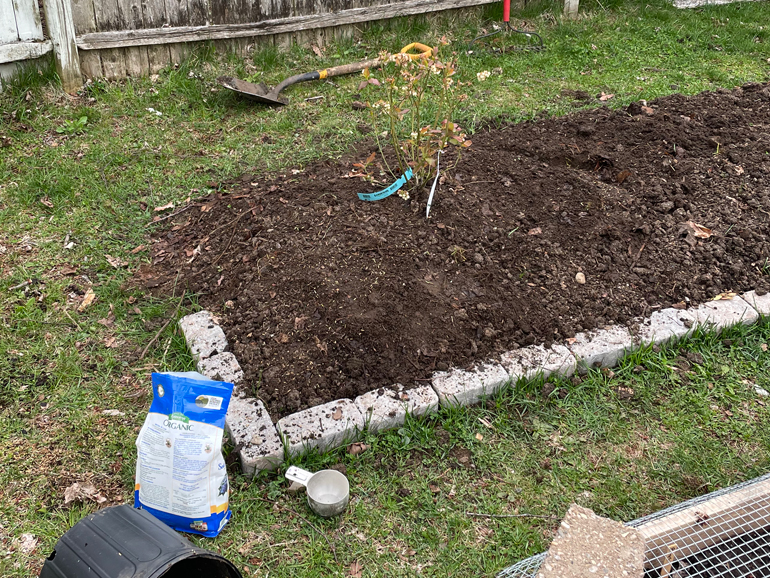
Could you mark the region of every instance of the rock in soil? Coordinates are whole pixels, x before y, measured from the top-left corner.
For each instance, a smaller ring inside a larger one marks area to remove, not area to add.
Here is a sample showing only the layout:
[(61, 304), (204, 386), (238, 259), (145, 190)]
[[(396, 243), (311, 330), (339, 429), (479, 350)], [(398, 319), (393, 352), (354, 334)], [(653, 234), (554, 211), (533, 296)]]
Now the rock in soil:
[[(375, 190), (366, 181), (344, 177), (376, 147), (367, 140), (341, 161), (323, 161), (306, 167), (301, 174), (243, 175), (206, 199), (207, 212), (185, 211), (154, 237), (150, 278), (167, 280), (152, 290), (171, 294), (175, 279), (200, 296), (200, 303), (220, 316), (232, 350), (245, 370), (245, 385), (266, 404), (273, 420), (319, 403), (402, 384), (424, 384), (438, 368), (466, 367), (521, 346), (565, 340), (576, 333), (625, 321), (677, 304), (697, 305), (724, 291), (741, 293), (767, 283), (761, 268), (770, 251), (770, 89), (754, 83), (731, 92), (668, 96), (646, 104), (656, 112), (651, 116), (599, 108), (559, 118), (491, 128), (473, 135), (473, 144), (436, 190), (430, 220), (424, 218), (426, 191), (410, 191), (417, 210), (395, 195), (378, 202), (360, 202), (356, 193)], [(683, 234), (682, 224), (693, 222), (712, 232), (705, 238)], [(576, 263), (590, 283), (575, 283)]]

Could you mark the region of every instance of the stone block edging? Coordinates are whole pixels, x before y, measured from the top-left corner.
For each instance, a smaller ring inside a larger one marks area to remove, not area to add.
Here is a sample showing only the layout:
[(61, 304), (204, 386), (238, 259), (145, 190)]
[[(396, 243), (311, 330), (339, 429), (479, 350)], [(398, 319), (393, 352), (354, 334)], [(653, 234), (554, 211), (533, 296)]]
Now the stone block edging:
[(617, 325), (578, 334), (564, 344), (535, 345), (503, 353), (498, 361), (481, 362), (472, 371), (457, 369), (435, 373), (430, 384), (407, 390), (400, 384), (362, 394), (355, 399), (339, 399), (286, 416), (274, 424), (262, 402), (244, 395), (243, 387), (244, 374), (236, 358), (228, 349), (228, 343), (216, 317), (206, 310), (180, 318), (179, 325), (200, 373), (212, 379), (234, 383), (235, 389), (226, 420), (226, 430), (240, 455), (243, 472), (248, 475), (280, 466), (286, 455), (299, 455), (311, 449), (327, 451), (354, 441), (367, 426), (372, 433), (398, 427), (404, 423), (407, 414), (421, 415), (438, 411), (439, 407), (475, 404), (498, 391), (512, 381), (527, 380), (554, 375), (568, 377), (576, 372), (586, 373), (590, 368), (614, 366), (628, 353), (644, 346), (681, 339), (700, 327), (719, 331), (737, 324), (753, 324), (762, 316), (770, 316), (770, 293), (760, 296), (750, 291), (740, 296), (708, 302), (688, 310), (670, 308), (653, 312), (649, 318), (632, 320), (628, 326)]

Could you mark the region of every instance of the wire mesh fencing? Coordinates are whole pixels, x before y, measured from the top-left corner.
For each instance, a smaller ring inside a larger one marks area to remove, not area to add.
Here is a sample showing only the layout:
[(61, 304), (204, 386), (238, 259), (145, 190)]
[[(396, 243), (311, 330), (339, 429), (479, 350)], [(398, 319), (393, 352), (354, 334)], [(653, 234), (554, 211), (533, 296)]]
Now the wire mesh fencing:
[[(646, 542), (645, 565), (647, 578), (770, 578), (770, 474), (684, 502), (625, 524), (638, 530)], [(547, 553), (541, 553), (516, 563), (498, 573), (497, 578), (535, 578)]]

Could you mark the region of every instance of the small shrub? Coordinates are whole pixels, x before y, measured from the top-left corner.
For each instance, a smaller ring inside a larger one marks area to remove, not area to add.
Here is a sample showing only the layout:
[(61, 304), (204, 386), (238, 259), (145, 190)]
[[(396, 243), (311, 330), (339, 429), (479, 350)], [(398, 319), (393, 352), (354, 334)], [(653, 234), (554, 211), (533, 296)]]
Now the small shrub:
[[(372, 97), (367, 103), (371, 122), (374, 128), (383, 162), (393, 177), (398, 178), (410, 167), (414, 178), (404, 187), (411, 191), (417, 190), (435, 175), (439, 153), (455, 146), (460, 151), (472, 145), (464, 131), (452, 119), (456, 106), (468, 97), (459, 93), (462, 84), (454, 81), (457, 70), (457, 60), (455, 56), (445, 61), (438, 57), (438, 49), (434, 49), (430, 55), (381, 54), (380, 59), (382, 63), (378, 80), (370, 70), (363, 71), (364, 78), (358, 90), (368, 90)], [(396, 166), (391, 167), (383, 153), (382, 138), (392, 145)], [(365, 179), (373, 181), (369, 169), (374, 159), (370, 157), (364, 162), (357, 165)], [(402, 190), (399, 194), (405, 199), (409, 199), (409, 192)], [(461, 157), (458, 153), (455, 162)]]

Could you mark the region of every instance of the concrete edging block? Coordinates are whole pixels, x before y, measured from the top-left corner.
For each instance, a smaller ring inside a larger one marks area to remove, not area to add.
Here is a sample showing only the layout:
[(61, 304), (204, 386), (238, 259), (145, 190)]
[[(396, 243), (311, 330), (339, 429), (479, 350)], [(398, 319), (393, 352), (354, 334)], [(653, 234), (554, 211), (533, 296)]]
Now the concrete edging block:
[(691, 311), (695, 317), (699, 325), (703, 326), (710, 327), (717, 331), (740, 323), (747, 325), (754, 323), (758, 318), (759, 315), (756, 310), (745, 301), (739, 297), (736, 296), (731, 299), (721, 299), (704, 303), (695, 309)]
[(577, 365), (576, 358), (568, 348), (563, 345), (554, 343), (550, 348), (540, 345), (530, 346), (510, 351), (502, 354), (500, 363), (513, 380), (523, 379), (530, 380), (540, 376), (546, 378), (553, 374), (568, 378), (575, 372)]
[(577, 359), (579, 373), (586, 373), (591, 367), (613, 367), (628, 352), (636, 347), (638, 343), (625, 326), (611, 326), (604, 329), (577, 334), (568, 346)]
[(238, 451), (240, 456), (243, 473), (248, 476), (253, 476), (257, 470), (273, 470), (283, 462), (284, 454), (283, 444), (269, 414), (261, 401), (253, 398), (243, 398), (234, 395), (231, 399), (225, 422), (226, 430)]
[(432, 386), (438, 396), (440, 405), (444, 407), (462, 405), (472, 405), (479, 402), (483, 397), (494, 394), (510, 381), (510, 377), (506, 370), (499, 364), (482, 363), (474, 371), (468, 371), (456, 369), (445, 372), (439, 372), (433, 375)]
[(766, 293), (761, 296), (757, 295), (755, 291), (750, 291), (740, 296), (745, 302), (756, 310), (760, 314), (764, 316), (770, 316), (770, 293)]
[(198, 361), (196, 366), (199, 373), (213, 380), (231, 383), (237, 386), (243, 383), (244, 377), (244, 373), (237, 360), (233, 354), (229, 352), (223, 352)]
[[(290, 454), (296, 455), (312, 448), (323, 451), (338, 447), (357, 438), (368, 420), (370, 431), (377, 432), (403, 424), (407, 412), (417, 415), (436, 411), (439, 406), (471, 405), (497, 392), (512, 379), (531, 379), (541, 375), (546, 378), (553, 373), (567, 378), (576, 371), (584, 373), (591, 367), (613, 367), (625, 354), (641, 345), (658, 344), (688, 336), (697, 325), (718, 330), (740, 323), (748, 325), (757, 321), (760, 314), (770, 316), (770, 292), (760, 296), (751, 290), (740, 297), (708, 302), (689, 310), (665, 309), (654, 312), (649, 319), (635, 320), (634, 335), (624, 326), (613, 326), (600, 330), (580, 333), (568, 341), (568, 345), (554, 344), (549, 348), (539, 344), (501, 354), (501, 363), (482, 362), (472, 371), (454, 369), (434, 374), (430, 385), (406, 391), (400, 383), (393, 388), (383, 388), (358, 396), (355, 400), (341, 399), (301, 411), (281, 419), (275, 427), (261, 400), (233, 395), (226, 420), (226, 430), (239, 450), (244, 473), (251, 476), (259, 469), (273, 469), (283, 462), (285, 441)], [(179, 324), (199, 372), (210, 378), (233, 383), (237, 386), (243, 383), (243, 372), (235, 356), (227, 351), (228, 345), (224, 332), (210, 312), (204, 310), (181, 318)], [(766, 390), (759, 388), (758, 395), (766, 395)]]
[(416, 388), (404, 391), (404, 385), (396, 384), (393, 388), (382, 388), (368, 392), (357, 397), (355, 403), (361, 413), (370, 432), (377, 432), (395, 428), (403, 424), (406, 418), (407, 413), (417, 416), (436, 411), (439, 405), (439, 398), (435, 391), (429, 386), (420, 386)]
[(641, 345), (662, 344), (672, 340), (678, 340), (692, 333), (697, 324), (696, 317), (689, 311), (670, 308), (653, 312), (650, 318), (635, 320), (639, 322), (637, 336)]
[(349, 399), (340, 399), (292, 414), (279, 420), (277, 425), (279, 434), (287, 443), (290, 455), (299, 455), (310, 449), (316, 449), (320, 452), (337, 447), (356, 439), (364, 427), (364, 418), (355, 403)]
[(180, 319), (178, 324), (185, 337), (188, 348), (196, 362), (228, 350), (228, 343), (223, 331), (209, 311), (204, 310), (197, 313), (188, 315)]

